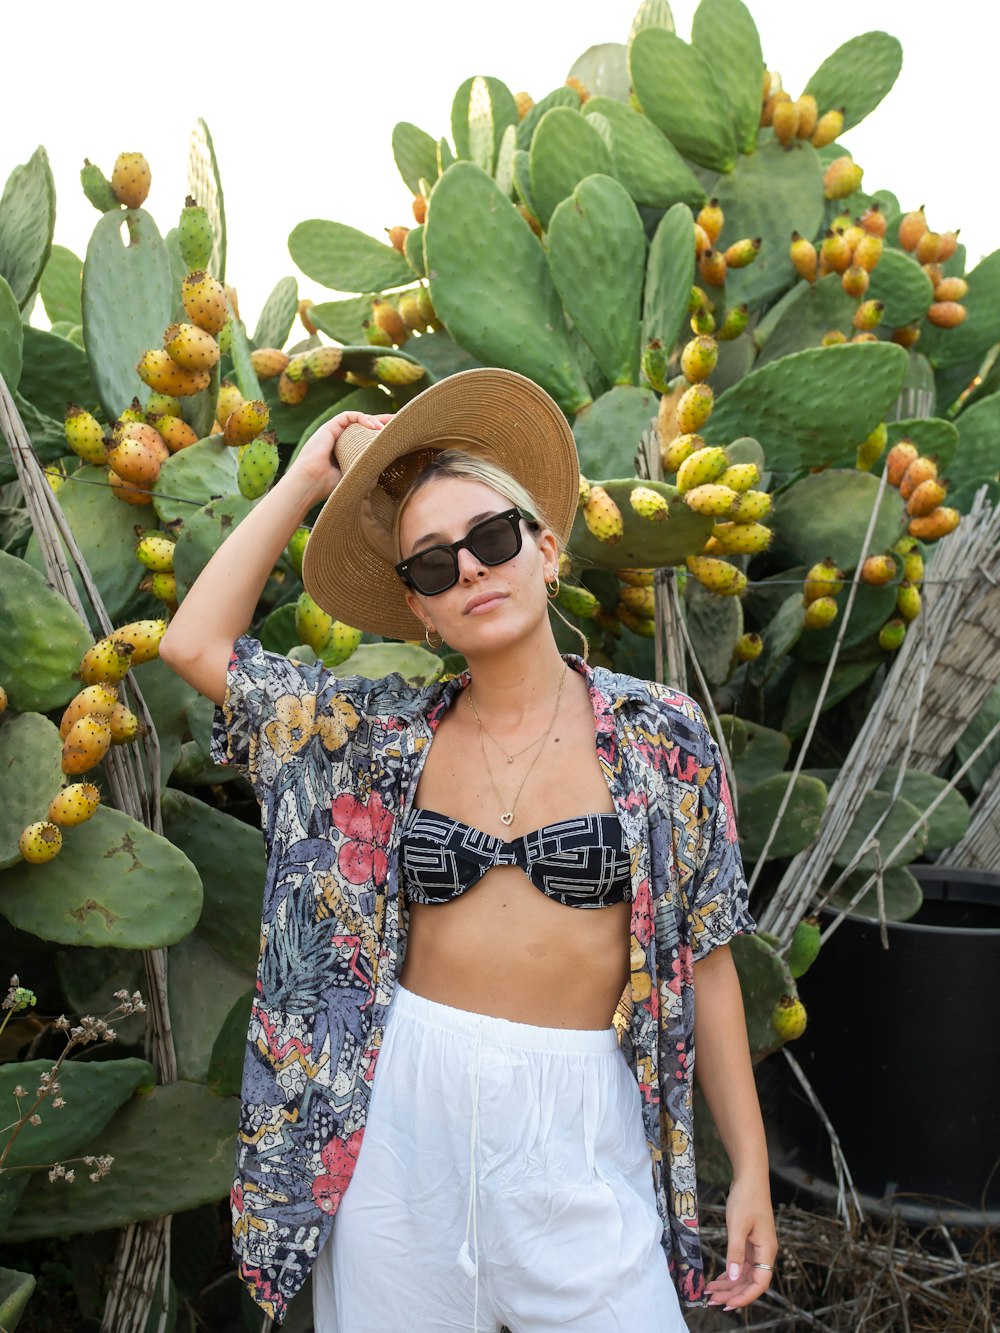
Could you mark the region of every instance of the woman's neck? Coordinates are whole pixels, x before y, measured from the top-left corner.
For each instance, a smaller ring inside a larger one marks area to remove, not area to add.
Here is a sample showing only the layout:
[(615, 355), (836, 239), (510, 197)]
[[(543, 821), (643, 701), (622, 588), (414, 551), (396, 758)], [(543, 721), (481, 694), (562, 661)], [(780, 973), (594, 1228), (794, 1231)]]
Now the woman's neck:
[(546, 636), (541, 643), (530, 639), (516, 646), (467, 658), (471, 679), (470, 687), (477, 711), (487, 725), (513, 733), (521, 726), (534, 725), (550, 716), (563, 673), (568, 670), (547, 625)]

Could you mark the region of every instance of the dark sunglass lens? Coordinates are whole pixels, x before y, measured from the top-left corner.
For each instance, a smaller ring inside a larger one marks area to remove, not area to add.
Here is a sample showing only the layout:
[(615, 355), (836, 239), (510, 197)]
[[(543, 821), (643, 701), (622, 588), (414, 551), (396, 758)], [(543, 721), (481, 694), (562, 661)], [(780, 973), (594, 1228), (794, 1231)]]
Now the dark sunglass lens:
[(470, 544), (477, 557), (487, 564), (496, 564), (511, 559), (518, 549), (518, 536), (508, 518), (488, 520), (478, 526), (470, 537)]
[(456, 569), (453, 554), (446, 550), (433, 550), (414, 556), (410, 562), (410, 573), (419, 590), (427, 596), (445, 590), (455, 581)]

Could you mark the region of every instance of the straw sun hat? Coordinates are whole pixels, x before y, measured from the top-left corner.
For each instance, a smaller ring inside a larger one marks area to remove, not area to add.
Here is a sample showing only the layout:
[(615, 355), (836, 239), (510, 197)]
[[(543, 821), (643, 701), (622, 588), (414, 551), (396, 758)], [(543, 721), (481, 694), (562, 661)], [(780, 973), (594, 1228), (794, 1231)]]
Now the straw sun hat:
[(405, 603), (405, 586), (393, 567), (398, 559), (391, 540), (395, 510), (411, 480), (440, 450), (452, 447), (495, 462), (528, 489), (562, 544), (568, 539), (578, 501), (579, 463), (573, 435), (564, 415), (549, 395), (531, 380), (507, 369), (479, 368), (456, 373), (438, 382), (405, 404), (380, 431), (352, 423), (340, 435), (334, 452), (343, 477), (326, 502), (311, 532), (303, 564), (303, 581), (308, 592), (327, 613), (352, 626), (395, 639), (421, 639), (425, 627)]

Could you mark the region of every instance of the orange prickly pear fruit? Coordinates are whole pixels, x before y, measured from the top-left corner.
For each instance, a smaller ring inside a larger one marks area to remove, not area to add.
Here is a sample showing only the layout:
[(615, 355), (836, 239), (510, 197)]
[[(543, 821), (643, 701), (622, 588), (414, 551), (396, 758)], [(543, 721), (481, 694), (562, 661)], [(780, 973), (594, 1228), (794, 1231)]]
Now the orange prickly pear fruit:
[(706, 483), (691, 488), (683, 493), (684, 502), (695, 512), (708, 516), (727, 516), (738, 501), (738, 494), (730, 488), (716, 483)]
[(1, 685), (0, 687), (0, 714), (7, 710), (6, 709), (8, 705), (8, 699), (6, 691)]
[(901, 617), (906, 621), (912, 621), (919, 614), (921, 607), (921, 592), (907, 580), (903, 578), (897, 591), (896, 606)]
[(568, 87), (575, 91), (580, 99), (581, 106), (590, 96), (590, 92), (579, 78), (571, 75), (565, 81), (564, 86)]
[(749, 319), (749, 306), (743, 303), (728, 310), (723, 323), (716, 333), (716, 341), (730, 341), (736, 339), (746, 330)]
[(164, 350), (151, 349), (144, 352), (137, 365), (137, 371), (141, 379), (156, 392), (163, 392), (178, 397), (190, 396), (206, 388), (210, 381), (210, 373), (206, 371), (194, 371), (183, 368)]
[(799, 276), (809, 282), (814, 282), (817, 276), (817, 270), (818, 258), (816, 249), (808, 239), (802, 237), (797, 231), (793, 231), (791, 235), (790, 258)]
[(856, 459), (856, 469), (863, 471), (870, 471), (881, 455), (887, 442), (887, 425), (882, 421), (857, 448)]
[(958, 277), (943, 277), (936, 285), (934, 291), (935, 302), (961, 302), (968, 292), (968, 284), (964, 278)]
[(681, 396), (676, 407), (676, 423), (680, 433), (697, 433), (709, 419), (714, 405), (714, 394), (708, 383), (698, 383), (691, 385)]
[(810, 140), (815, 148), (823, 147), (835, 141), (842, 131), (844, 122), (844, 109), (833, 109), (820, 116)]
[(767, 492), (752, 490), (738, 494), (738, 500), (731, 511), (729, 516), (732, 521), (740, 523), (756, 522), (767, 516), (771, 508), (771, 497)]
[(404, 252), (406, 238), (409, 233), (410, 228), (401, 225), (385, 228), (391, 245), (395, 249), (400, 253)]
[(591, 485), (587, 499), (583, 506), (584, 520), (589, 531), (600, 541), (611, 543), (619, 541), (624, 533), (624, 526), (621, 513), (616, 503), (603, 487), (596, 485)]
[(654, 581), (655, 570), (651, 568), (623, 568), (615, 571), (617, 577), (623, 582), (632, 587), (652, 588)]
[(519, 119), (523, 120), (535, 104), (534, 100), (528, 92), (522, 91), (515, 94), (515, 103), (517, 108)]
[(762, 242), (761, 237), (755, 238), (743, 238), (731, 244), (724, 253), (725, 260), (728, 268), (739, 269), (747, 266), (754, 262), (760, 250)]
[(814, 132), (818, 121), (818, 105), (814, 96), (807, 93), (802, 93), (796, 103), (798, 110), (798, 122), (796, 132), (797, 136), (802, 139), (810, 139)]
[(131, 742), (139, 735), (144, 733), (144, 729), (135, 713), (128, 709), (126, 705), (119, 702), (108, 721), (111, 735), (111, 744), (119, 745)]
[(721, 552), (725, 554), (753, 554), (768, 549), (773, 538), (773, 531), (761, 523), (730, 521), (716, 524), (712, 533), (719, 544)]
[(409, 331), (399, 313), (390, 302), (375, 300), (372, 306), (372, 320), (374, 324), (388, 334), (395, 346), (403, 346), (409, 335)]
[(211, 334), (219, 334), (229, 317), (225, 286), (203, 270), (195, 270), (184, 277), (181, 286), (181, 299), (189, 320), (199, 328)]
[(879, 634), (879, 644), (882, 649), (888, 651), (894, 651), (901, 647), (906, 635), (906, 622), (900, 618), (892, 618), (881, 627)]
[(918, 262), (922, 264), (934, 264), (941, 261), (942, 238), (939, 234), (928, 229), (919, 238), (913, 252)]
[(161, 463), (159, 459), (143, 445), (134, 440), (125, 440), (108, 452), (108, 464), (122, 480), (137, 485), (150, 487), (159, 475)]
[(308, 391), (308, 381), (304, 379), (297, 381), (291, 380), (286, 371), (281, 374), (278, 383), (278, 395), (281, 402), (287, 405), (296, 405), (304, 400)]
[(308, 311), (315, 304), (311, 299), (303, 298), (298, 301), (297, 312), (298, 318), (308, 334), (315, 336), (318, 332), (317, 328), (309, 316)]
[(703, 280), (711, 286), (722, 287), (725, 282), (727, 267), (725, 255), (719, 251), (710, 249), (703, 252), (698, 261), (699, 271)]
[(893, 330), (891, 336), (891, 341), (907, 349), (913, 348), (919, 340), (921, 333), (919, 321)]
[(760, 481), (760, 474), (756, 464), (750, 463), (729, 465), (717, 479), (720, 485), (726, 486), (740, 494), (747, 492)]
[(831, 557), (827, 557), (822, 561), (815, 564), (807, 572), (803, 586), (803, 601), (805, 606), (822, 596), (832, 596), (840, 591), (843, 586), (844, 574), (838, 568), (835, 560)]
[(664, 495), (650, 487), (637, 486), (632, 488), (629, 497), (630, 504), (634, 512), (642, 519), (653, 521), (662, 521), (668, 517), (668, 501)]
[(912, 517), (922, 517), (928, 515), (942, 503), (946, 497), (947, 487), (934, 477), (921, 482), (913, 491), (906, 502), (906, 513)]
[(82, 659), (78, 674), (85, 685), (106, 684), (117, 684), (127, 673), (131, 664), (134, 650), (131, 644), (123, 638), (107, 637), (99, 641), (89, 649)]
[(910, 462), (899, 483), (899, 490), (901, 498), (908, 500), (914, 492), (924, 481), (938, 478), (938, 471), (936, 460), (929, 456), (919, 455)]
[(861, 303), (855, 311), (852, 321), (855, 328), (864, 331), (869, 331), (877, 327), (881, 321), (884, 310), (884, 302), (869, 299)]
[(111, 178), (111, 188), (117, 200), (130, 209), (140, 208), (147, 198), (151, 183), (151, 172), (148, 162), (141, 153), (121, 153), (115, 162)]
[(943, 266), (939, 263), (927, 263), (920, 265), (931, 283), (934, 289), (944, 280), (944, 276)]
[(702, 207), (697, 216), (696, 221), (709, 238), (710, 245), (714, 245), (722, 231), (724, 224), (724, 214), (717, 198), (713, 198)]
[(712, 249), (713, 242), (708, 233), (699, 223), (694, 222), (694, 235), (696, 259), (700, 259), (706, 252)]
[(867, 290), (870, 282), (869, 272), (864, 268), (852, 263), (841, 276), (842, 289), (850, 296), (856, 298), (862, 297)]
[(873, 201), (859, 218), (859, 224), (867, 234), (879, 238), (884, 238), (886, 230), (886, 220), (878, 201)]
[(861, 566), (860, 577), (861, 581), (872, 586), (881, 586), (889, 582), (896, 576), (897, 568), (896, 562), (893, 556), (889, 554), (868, 556)]
[(790, 100), (776, 102), (773, 107), (771, 121), (775, 136), (783, 146), (788, 147), (797, 135), (800, 121), (800, 109), (798, 103)]
[(838, 605), (832, 596), (823, 595), (808, 603), (805, 609), (803, 617), (803, 628), (822, 628), (828, 625), (835, 619), (838, 612)]
[(130, 644), (132, 648), (132, 666), (141, 665), (157, 657), (159, 652), (159, 644), (166, 630), (167, 624), (166, 620), (157, 618), (131, 622), (113, 631), (113, 637), (122, 642)]
[(125, 481), (119, 475), (109, 468), (107, 475), (107, 481), (115, 498), (123, 502), (140, 507), (151, 505), (153, 500), (152, 492), (149, 487)]
[(827, 347), (842, 344), (847, 342), (847, 337), (841, 330), (833, 329), (824, 334), (821, 340), (821, 346)]
[(935, 326), (943, 328), (955, 328), (964, 321), (967, 315), (966, 307), (958, 302), (948, 300), (933, 303), (928, 309), (927, 318)]
[(680, 434), (661, 447), (661, 463), (666, 472), (676, 472), (687, 458), (697, 450), (704, 447), (704, 440), (698, 434)]
[(129, 441), (138, 442), (157, 458), (160, 462), (164, 462), (170, 456), (170, 452), (159, 430), (153, 425), (146, 422), (118, 422), (113, 429), (112, 436), (114, 445)]
[(699, 583), (720, 595), (739, 595), (747, 586), (747, 575), (725, 560), (709, 556), (688, 556), (685, 560), (686, 568)]
[(111, 728), (107, 719), (101, 719), (86, 715), (73, 724), (63, 743), (61, 765), (63, 773), (75, 775), (86, 772), (102, 760), (111, 744)]
[(200, 371), (212, 370), (222, 354), (219, 345), (214, 336), (195, 325), (187, 323), (169, 325), (164, 334), (164, 347), (173, 360), (187, 370)]
[(686, 343), (681, 355), (681, 369), (686, 379), (693, 384), (706, 380), (715, 369), (718, 359), (718, 345), (712, 337), (700, 336)]
[(911, 517), (908, 526), (909, 534), (922, 540), (930, 541), (937, 540), (953, 531), (959, 524), (961, 516), (957, 510), (951, 507), (940, 506), (927, 515)]
[(216, 408), (216, 418), (223, 427), (230, 414), (244, 401), (241, 392), (235, 384), (228, 380), (221, 381)]
[(889, 452), (886, 459), (886, 468), (887, 480), (889, 484), (898, 487), (910, 465), (919, 457), (919, 451), (910, 439), (903, 438), (896, 443)]
[(278, 377), (285, 369), (290, 359), (287, 353), (279, 349), (273, 348), (261, 348), (251, 351), (251, 363), (258, 377), (265, 380)]
[(107, 446), (104, 440), (102, 427), (95, 417), (70, 400), (67, 405), (64, 429), (67, 442), (72, 450), (87, 463), (99, 465), (105, 463), (107, 456)]
[(737, 661), (743, 662), (752, 661), (759, 657), (763, 649), (763, 641), (760, 635), (754, 632), (747, 632), (740, 635), (734, 646), (734, 653)]
[(882, 254), (884, 242), (880, 236), (865, 233), (853, 249), (852, 263), (870, 272), (876, 267)]
[(223, 440), (225, 444), (233, 447), (247, 444), (267, 428), (269, 419), (269, 409), (263, 400), (249, 400), (242, 403), (228, 416), (224, 426)]
[(51, 801), (48, 808), (48, 818), (52, 823), (65, 827), (75, 827), (89, 819), (96, 811), (100, 802), (100, 793), (98, 788), (90, 783), (74, 783), (63, 788)]
[(682, 433), (676, 422), (676, 409), (683, 394), (690, 387), (683, 376), (678, 376), (669, 387), (668, 392), (661, 395), (657, 409), (657, 428), (661, 451), (678, 435)]
[(32, 864), (44, 864), (53, 859), (62, 847), (62, 835), (58, 826), (51, 822), (39, 821), (29, 825), (21, 832), (18, 842), (19, 851), (23, 859)]
[(919, 209), (909, 212), (901, 219), (898, 236), (900, 245), (906, 250), (911, 252), (915, 250), (920, 239), (928, 229), (923, 204)]
[(198, 442), (199, 437), (196, 431), (180, 418), (164, 416), (157, 419), (157, 428), (169, 452), (173, 454)]
[(940, 262), (946, 262), (955, 252), (957, 248), (959, 231), (955, 230), (941, 234), (940, 241), (941, 241), (940, 252), (938, 257)]
[(310, 380), (317, 381), (329, 378), (340, 368), (342, 357), (342, 351), (341, 347), (323, 346), (306, 353), (304, 365), (306, 375)]
[(729, 465), (724, 447), (702, 447), (695, 450), (682, 462), (677, 470), (676, 485), (680, 494), (684, 494), (700, 486), (718, 481)]
[(841, 275), (851, 265), (852, 257), (852, 252), (842, 233), (828, 230), (820, 247), (821, 256), (830, 270)]
[(86, 687), (77, 693), (64, 710), (59, 727), (60, 738), (64, 740), (72, 725), (81, 717), (89, 714), (101, 718), (109, 718), (118, 701), (117, 690), (113, 684), (97, 683)]
[(709, 336), (716, 332), (716, 323), (713, 312), (706, 308), (695, 313), (689, 321), (692, 331), (698, 336)]

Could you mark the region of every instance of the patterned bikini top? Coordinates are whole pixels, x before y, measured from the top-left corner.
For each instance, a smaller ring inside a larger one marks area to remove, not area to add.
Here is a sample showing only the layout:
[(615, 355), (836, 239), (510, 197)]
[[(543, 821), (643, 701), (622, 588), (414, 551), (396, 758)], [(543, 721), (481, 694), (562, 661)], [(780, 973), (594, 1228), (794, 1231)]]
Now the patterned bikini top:
[(492, 866), (517, 865), (546, 896), (568, 906), (598, 908), (631, 899), (630, 859), (616, 814), (591, 814), (558, 821), (508, 842), (447, 816), (412, 806), (402, 825), (400, 845), (400, 873), (407, 900), (425, 905), (450, 901), (468, 891)]

